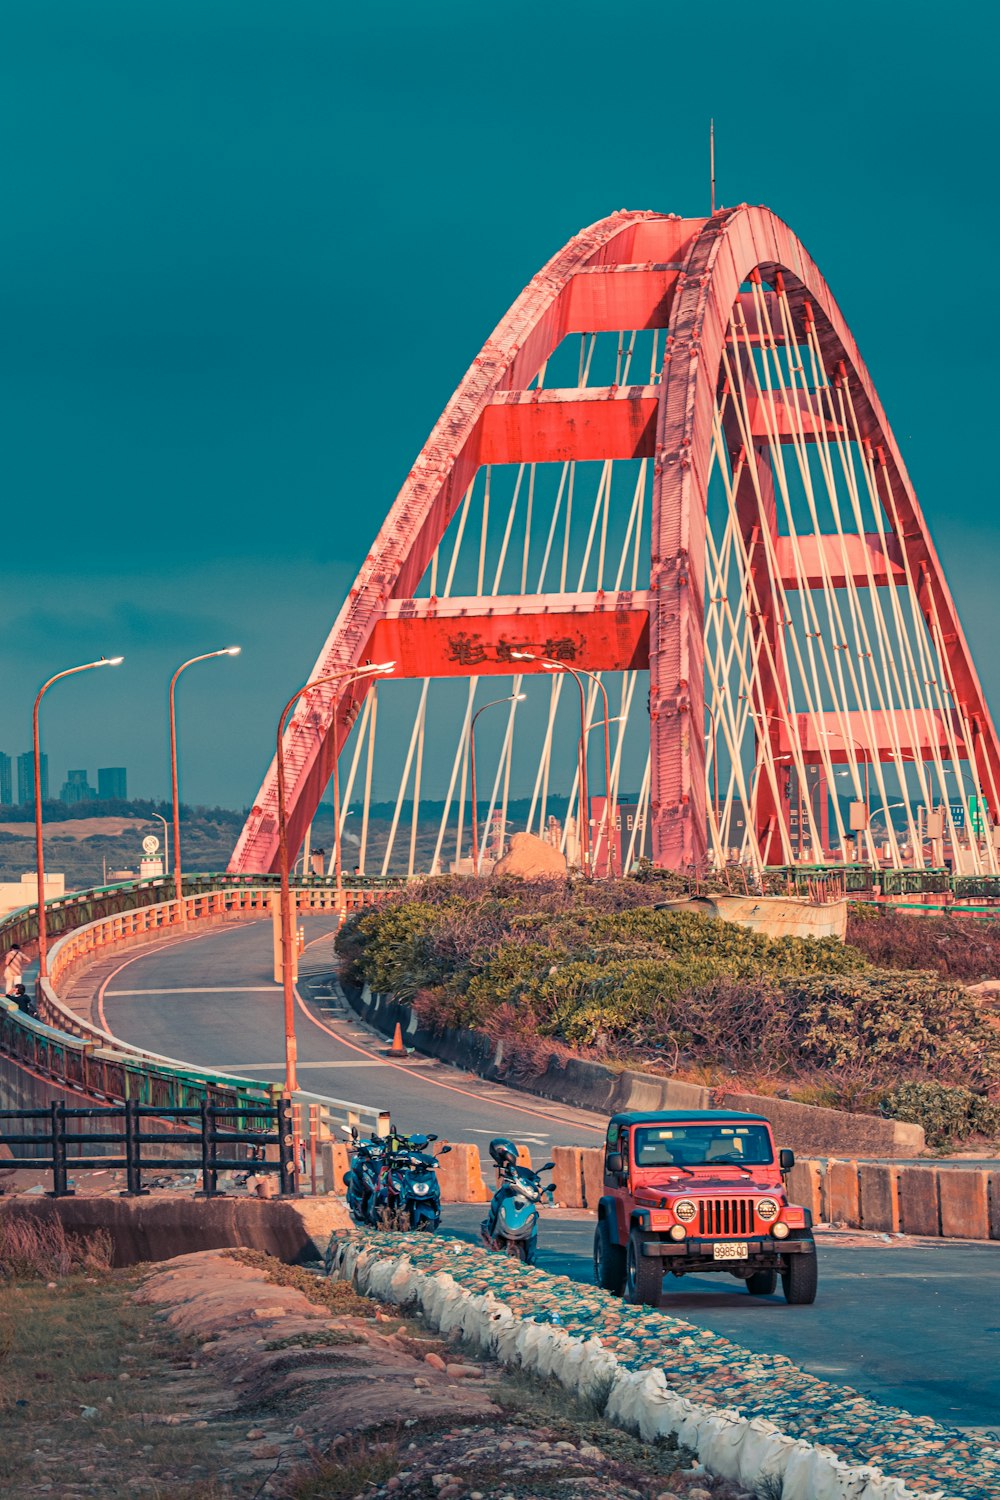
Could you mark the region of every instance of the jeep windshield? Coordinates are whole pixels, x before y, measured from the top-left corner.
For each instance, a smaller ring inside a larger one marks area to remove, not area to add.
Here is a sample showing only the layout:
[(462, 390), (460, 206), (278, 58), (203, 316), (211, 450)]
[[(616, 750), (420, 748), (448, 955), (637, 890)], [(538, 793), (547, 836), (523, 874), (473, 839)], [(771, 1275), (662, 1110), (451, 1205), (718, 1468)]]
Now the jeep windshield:
[(638, 1169), (673, 1165), (687, 1169), (700, 1166), (721, 1165), (750, 1166), (772, 1164), (774, 1157), (769, 1130), (763, 1124), (729, 1125), (716, 1124), (636, 1127), (634, 1131), (634, 1160)]

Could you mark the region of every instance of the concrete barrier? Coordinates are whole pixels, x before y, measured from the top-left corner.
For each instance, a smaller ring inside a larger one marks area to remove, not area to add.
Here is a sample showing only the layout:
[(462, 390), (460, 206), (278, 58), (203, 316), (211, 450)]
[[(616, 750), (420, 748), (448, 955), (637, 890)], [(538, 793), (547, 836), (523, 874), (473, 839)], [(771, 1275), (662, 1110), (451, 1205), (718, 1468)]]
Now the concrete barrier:
[(892, 1166), (869, 1163), (861, 1163), (858, 1170), (860, 1201), (860, 1222), (862, 1228), (890, 1233), (898, 1232), (900, 1224), (896, 1168)]
[(556, 1146), (552, 1152), (552, 1158), (555, 1164), (554, 1177), (556, 1184), (556, 1201), (563, 1206), (569, 1208), (581, 1208), (585, 1206), (582, 1159), (582, 1148), (574, 1147)]
[(451, 1152), (441, 1158), (438, 1172), (442, 1201), (461, 1203), (471, 1203), (488, 1202), (493, 1195), (484, 1180), (478, 1148), (474, 1145), (449, 1143), (451, 1147)]
[(989, 1183), (990, 1209), (990, 1238), (994, 1240), (1000, 1240), (1000, 1171), (992, 1171), (988, 1173)]
[(860, 1204), (858, 1166), (857, 1161), (829, 1161), (823, 1181), (823, 1220), (829, 1223), (842, 1223), (855, 1226), (860, 1225)]
[(942, 1237), (985, 1239), (989, 1237), (990, 1223), (988, 1193), (989, 1173), (982, 1170), (952, 1170), (939, 1172), (939, 1188)]
[(822, 1218), (822, 1174), (817, 1162), (806, 1160), (798, 1160), (787, 1176), (787, 1191), (790, 1202), (798, 1204), (809, 1210), (815, 1223)]
[(903, 1167), (898, 1170), (898, 1196), (901, 1228), (904, 1233), (912, 1235), (935, 1237), (941, 1234), (938, 1183), (939, 1174), (932, 1166), (922, 1167)]
[(584, 1148), (581, 1153), (583, 1171), (585, 1207), (595, 1212), (604, 1190), (604, 1152), (603, 1148)]

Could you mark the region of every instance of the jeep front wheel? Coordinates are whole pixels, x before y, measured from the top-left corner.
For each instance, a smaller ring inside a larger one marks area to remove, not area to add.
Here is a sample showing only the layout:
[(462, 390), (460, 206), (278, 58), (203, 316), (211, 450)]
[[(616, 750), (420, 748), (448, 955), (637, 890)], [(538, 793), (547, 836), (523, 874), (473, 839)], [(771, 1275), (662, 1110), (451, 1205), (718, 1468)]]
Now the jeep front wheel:
[(662, 1290), (663, 1276), (662, 1261), (657, 1257), (644, 1257), (642, 1253), (642, 1239), (639, 1232), (633, 1228), (629, 1238), (626, 1257), (625, 1299), (630, 1303), (655, 1307), (659, 1305)]
[(791, 1254), (787, 1258), (787, 1269), (782, 1272), (782, 1284), (786, 1302), (792, 1305), (808, 1305), (814, 1302), (817, 1294), (818, 1270), (815, 1246), (812, 1234), (808, 1231), (792, 1233), (791, 1238), (810, 1242), (812, 1249), (808, 1252)]
[(626, 1275), (626, 1253), (620, 1246), (612, 1244), (609, 1225), (605, 1218), (598, 1222), (595, 1232), (594, 1247), (594, 1278), (596, 1286), (620, 1296), (624, 1290)]

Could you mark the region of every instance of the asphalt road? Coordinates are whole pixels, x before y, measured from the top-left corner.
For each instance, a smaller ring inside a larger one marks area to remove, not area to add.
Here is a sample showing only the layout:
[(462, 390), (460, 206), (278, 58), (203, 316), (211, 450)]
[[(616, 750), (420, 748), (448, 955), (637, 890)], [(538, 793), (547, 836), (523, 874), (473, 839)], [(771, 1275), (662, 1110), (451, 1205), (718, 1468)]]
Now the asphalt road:
[[(813, 1374), (951, 1425), (995, 1429), (1000, 1421), (1000, 1377), (996, 1355), (1000, 1325), (1000, 1246), (937, 1242), (848, 1245), (831, 1238), (820, 1245), (820, 1296), (813, 1308), (789, 1308), (782, 1298), (750, 1298), (741, 1284), (726, 1276), (668, 1280), (665, 1309), (758, 1351), (785, 1354)], [(436, 1061), (390, 1062), (382, 1055), (383, 1042), (325, 994), (321, 976), (331, 970), (332, 943), (326, 918), (307, 919), (298, 1015), (300, 1086), (314, 1092), (391, 1109), (399, 1128), (484, 1143), (501, 1132), (531, 1145), (536, 1160), (555, 1144), (596, 1144), (603, 1134), (604, 1118), (487, 1083)], [(281, 991), (272, 981), (270, 923), (254, 923), (175, 941), (130, 957), (102, 986), (100, 1014), (108, 1029), (124, 1039), (189, 1062), (277, 1082), (284, 1075)], [(543, 1223), (539, 1262), (544, 1268), (584, 1280), (590, 1280), (593, 1219), (566, 1211), (549, 1214)], [(483, 1207), (447, 1205), (443, 1230), (476, 1240)]]
[[(1000, 1429), (1000, 1367), (996, 1357), (1000, 1320), (1000, 1247), (945, 1242), (893, 1243), (870, 1248), (841, 1243), (820, 1233), (819, 1254), (820, 1291), (812, 1307), (788, 1307), (780, 1292), (769, 1298), (749, 1297), (743, 1285), (727, 1275), (667, 1278), (662, 1310), (758, 1352), (786, 1355), (806, 1371), (838, 1385), (847, 1385), (877, 1401), (954, 1426)], [(593, 1218), (558, 1211), (545, 1217), (540, 1230), (538, 1264), (544, 1269), (582, 1281), (592, 1281)], [(476, 1205), (445, 1205), (442, 1231), (478, 1243), (483, 1209)]]
[[(596, 1145), (603, 1137), (606, 1121), (600, 1116), (495, 1085), (437, 1061), (420, 1057), (401, 1064), (384, 1057), (386, 1043), (327, 993), (322, 977), (334, 968), (329, 918), (305, 918), (307, 948), (301, 959), (297, 1024), (299, 1088), (392, 1111), (394, 1123), (406, 1133), (422, 1130), (455, 1140), (484, 1144), (497, 1133), (515, 1137), (538, 1152), (560, 1144)], [(245, 924), (169, 942), (128, 959), (100, 988), (98, 1020), (119, 1038), (175, 1059), (276, 1083), (284, 1077), (282, 990), (274, 983), (270, 921)]]

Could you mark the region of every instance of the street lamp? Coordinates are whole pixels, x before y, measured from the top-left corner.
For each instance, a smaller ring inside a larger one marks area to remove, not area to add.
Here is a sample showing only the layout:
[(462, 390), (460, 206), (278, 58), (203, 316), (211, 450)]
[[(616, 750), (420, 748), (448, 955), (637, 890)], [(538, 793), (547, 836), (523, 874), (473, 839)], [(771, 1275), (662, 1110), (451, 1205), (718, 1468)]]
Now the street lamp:
[(590, 813), (586, 745), (587, 728), (586, 719), (586, 696), (582, 681), (583, 675), (593, 680), (601, 690), (605, 705), (604, 738), (606, 783), (605, 812), (609, 830), (609, 866), (614, 873), (615, 851), (610, 831), (613, 826), (611, 819), (610, 739), (608, 725), (611, 717), (606, 690), (598, 675), (583, 669), (576, 669), (561, 661), (539, 657), (530, 653), (511, 651), (511, 658), (518, 660), (536, 662), (547, 670), (567, 673), (573, 676), (580, 692), (581, 712), (581, 728), (578, 752), (579, 764), (582, 852), (584, 872), (588, 879), (593, 876), (589, 820)]
[(473, 873), (479, 874), (477, 785), (475, 741), (475, 727), (478, 717), (488, 708), (509, 702), (524, 701), (526, 697), (524, 693), (508, 695), (496, 700), (491, 700), (479, 708), (471, 720), (469, 733), (470, 755), (470, 770), (472, 809), (471, 821)]
[[(391, 662), (354, 669), (342, 670), (310, 680), (288, 700), (279, 719), (276, 743), (277, 798), (278, 802), (281, 950), (284, 1011), (286, 1077), (284, 1090), (290, 1095), (297, 1091), (297, 1052), (294, 1025), (293, 943), (285, 796), (285, 777), (283, 739), (288, 716), (299, 699), (313, 688), (336, 682), (347, 682), (394, 671), (396, 663)], [(339, 825), (335, 831), (338, 836), (337, 860), (339, 864)]]
[(163, 824), (164, 834), (164, 877), (169, 876), (169, 851), (168, 824), (167, 820), (163, 815), (153, 812), (150, 816), (151, 821), (154, 818), (158, 820)]
[(105, 666), (117, 666), (125, 659), (121, 656), (110, 659), (105, 658), (59, 672), (43, 684), (35, 698), (33, 710), (33, 737), (37, 894), (39, 980), (47, 978), (47, 936), (45, 910), (42, 805), (40, 754), (39, 711), (42, 698), (49, 687), (62, 678), (84, 671)]
[[(234, 646), (202, 654), (185, 661), (175, 672), (171, 680), (169, 690), (169, 719), (171, 779), (173, 810), (173, 844), (175, 895), (178, 903), (182, 902), (183, 894), (178, 784), (178, 765), (175, 702), (175, 688), (180, 675), (189, 667), (198, 662), (223, 656), (235, 656), (240, 654), (242, 647)], [(178, 919), (184, 921), (183, 905), (178, 906)]]

